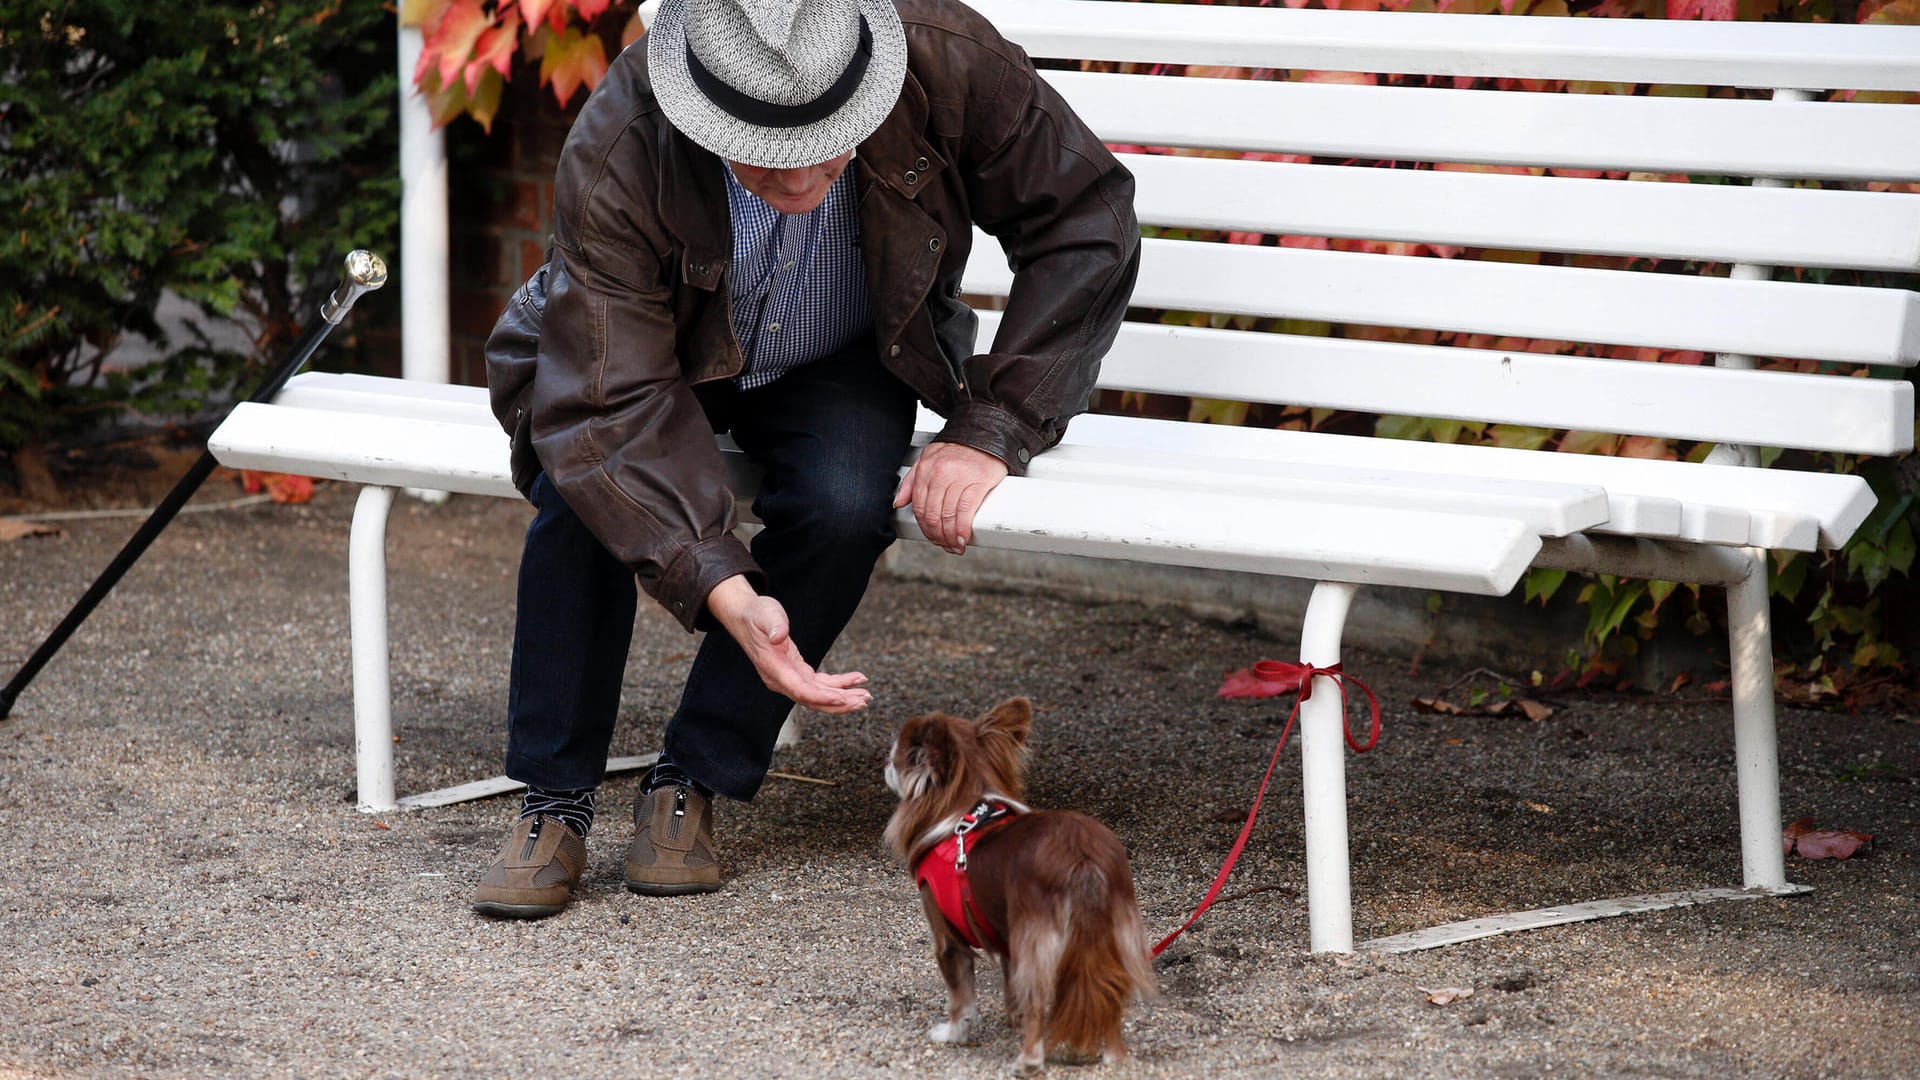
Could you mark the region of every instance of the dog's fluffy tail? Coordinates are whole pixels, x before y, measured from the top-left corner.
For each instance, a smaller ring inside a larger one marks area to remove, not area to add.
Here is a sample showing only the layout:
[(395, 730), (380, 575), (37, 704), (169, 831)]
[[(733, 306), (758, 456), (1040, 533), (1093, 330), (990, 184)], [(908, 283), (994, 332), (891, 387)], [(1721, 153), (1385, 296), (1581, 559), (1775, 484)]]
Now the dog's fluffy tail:
[(1099, 866), (1085, 863), (1073, 870), (1069, 887), (1071, 916), (1055, 982), (1055, 999), (1048, 1019), (1046, 1039), (1051, 1046), (1071, 1048), (1084, 1057), (1125, 1054), (1120, 1030), (1126, 1006), (1136, 997), (1153, 997), (1155, 989), (1146, 935), (1130, 876), (1123, 863), (1115, 881)]

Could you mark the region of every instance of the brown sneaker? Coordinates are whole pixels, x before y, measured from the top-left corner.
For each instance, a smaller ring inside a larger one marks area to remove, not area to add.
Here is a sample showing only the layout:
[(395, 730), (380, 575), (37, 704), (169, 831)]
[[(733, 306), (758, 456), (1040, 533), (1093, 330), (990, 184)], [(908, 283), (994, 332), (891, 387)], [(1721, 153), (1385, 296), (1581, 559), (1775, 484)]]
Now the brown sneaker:
[(626, 856), (625, 883), (629, 891), (649, 895), (680, 895), (711, 892), (719, 889), (720, 877), (711, 836), (711, 809), (709, 799), (688, 785), (668, 784), (640, 797), (635, 806), (635, 835)]
[(476, 913), (507, 918), (541, 918), (564, 910), (586, 866), (585, 841), (557, 817), (538, 815), (517, 821), (499, 857), (485, 873), (476, 890), (472, 908)]

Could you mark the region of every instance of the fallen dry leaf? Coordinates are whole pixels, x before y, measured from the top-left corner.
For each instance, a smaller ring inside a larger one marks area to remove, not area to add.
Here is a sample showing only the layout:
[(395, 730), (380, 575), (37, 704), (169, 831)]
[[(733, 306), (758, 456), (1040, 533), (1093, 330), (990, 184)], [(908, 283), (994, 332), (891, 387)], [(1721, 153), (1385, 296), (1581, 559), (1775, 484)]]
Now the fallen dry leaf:
[(1475, 706), (1464, 706), (1439, 698), (1414, 698), (1411, 703), (1417, 710), (1444, 715), (1471, 715), (1500, 716), (1517, 711), (1524, 714), (1529, 721), (1538, 722), (1553, 715), (1554, 708), (1532, 698), (1510, 698)]
[(0, 520), (0, 542), (12, 541), (36, 536), (65, 536), (64, 531), (56, 526), (26, 520)]
[(1692, 680), (1689, 673), (1681, 672), (1674, 677), (1667, 689), (1669, 695), (1675, 694)]
[(1471, 987), (1451, 987), (1432, 989), (1421, 987), (1415, 987), (1427, 995), (1427, 999), (1430, 1003), (1441, 1006), (1472, 996), (1474, 992)]
[(1785, 854), (1797, 854), (1806, 859), (1847, 859), (1872, 843), (1873, 835), (1856, 831), (1815, 829), (1812, 816), (1803, 816), (1789, 824), (1783, 832), (1783, 849)]
[(250, 470), (242, 470), (241, 477), (243, 489), (249, 494), (259, 494), (264, 490), (276, 504), (302, 504), (312, 501), (314, 479), (306, 476)]
[(1783, 851), (1787, 854), (1798, 853), (1807, 858), (1827, 858), (1844, 859), (1855, 853), (1860, 847), (1871, 842), (1873, 835), (1849, 831), (1816, 829), (1812, 816), (1802, 816), (1787, 825), (1783, 831)]
[(1549, 706), (1530, 698), (1521, 698), (1516, 700), (1517, 705), (1527, 716), (1530, 721), (1538, 722), (1550, 717), (1554, 710)]

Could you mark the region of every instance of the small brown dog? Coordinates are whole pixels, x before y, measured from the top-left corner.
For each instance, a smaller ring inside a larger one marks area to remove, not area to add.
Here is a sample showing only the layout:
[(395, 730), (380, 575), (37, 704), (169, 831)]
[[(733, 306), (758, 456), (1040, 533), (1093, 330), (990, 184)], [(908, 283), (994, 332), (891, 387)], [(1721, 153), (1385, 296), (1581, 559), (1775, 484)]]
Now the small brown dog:
[(886, 782), (902, 799), (884, 834), (889, 849), (915, 873), (949, 999), (947, 1018), (928, 1032), (935, 1043), (967, 1042), (979, 1017), (974, 985), (974, 951), (981, 948), (1002, 959), (1008, 1019), (1022, 1035), (1022, 1048), (1012, 1067), (1022, 1075), (1040, 1069), (1051, 1044), (1067, 1060), (1125, 1057), (1121, 1020), (1131, 999), (1154, 994), (1150, 955), (1125, 849), (1111, 831), (1090, 817), (1069, 811), (1030, 811), (1023, 803), (1026, 745), (1034, 714), (1028, 699), (1004, 701), (976, 722), (941, 713), (912, 719), (901, 729), (885, 768)]

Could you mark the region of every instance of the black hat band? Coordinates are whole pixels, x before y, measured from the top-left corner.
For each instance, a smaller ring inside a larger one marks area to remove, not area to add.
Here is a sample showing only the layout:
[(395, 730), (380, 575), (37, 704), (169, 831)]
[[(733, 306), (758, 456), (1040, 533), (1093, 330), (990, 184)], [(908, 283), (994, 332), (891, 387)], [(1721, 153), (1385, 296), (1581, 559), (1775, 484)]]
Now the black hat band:
[(867, 21), (862, 13), (860, 20), (858, 45), (845, 70), (834, 83), (812, 101), (794, 105), (771, 103), (747, 95), (722, 81), (704, 66), (694, 52), (689, 41), (686, 45), (686, 56), (689, 74), (698, 89), (717, 106), (736, 119), (762, 127), (787, 129), (813, 124), (831, 115), (848, 101), (860, 84), (872, 53), (872, 40)]

